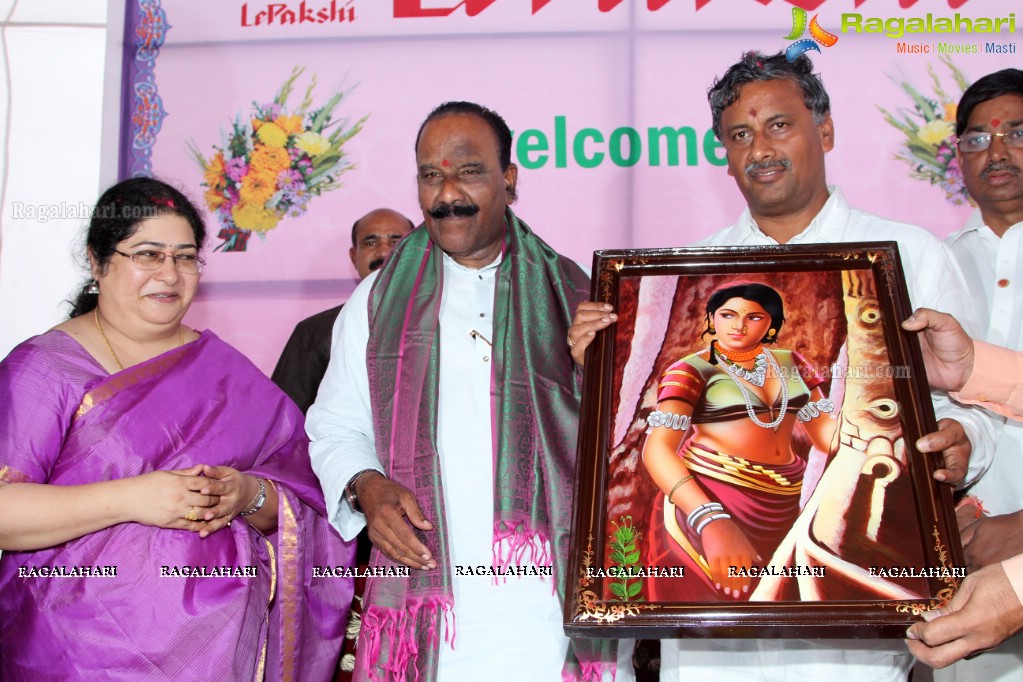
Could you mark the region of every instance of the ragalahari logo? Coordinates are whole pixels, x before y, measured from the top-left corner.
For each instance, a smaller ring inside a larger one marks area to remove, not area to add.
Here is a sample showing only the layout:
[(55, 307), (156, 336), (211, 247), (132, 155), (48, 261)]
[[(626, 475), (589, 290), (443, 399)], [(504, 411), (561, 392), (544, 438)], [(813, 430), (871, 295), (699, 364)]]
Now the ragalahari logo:
[(798, 40), (807, 30), (807, 14), (805, 10), (799, 7), (792, 7), (792, 30), (785, 38), (785, 40), (796, 40), (785, 51), (787, 60), (792, 64), (798, 57), (811, 50), (820, 51), (818, 44), (827, 47), (833, 46), (839, 41), (837, 36), (822, 29), (818, 23), (818, 15), (815, 14), (809, 24), (808, 29), (811, 37)]

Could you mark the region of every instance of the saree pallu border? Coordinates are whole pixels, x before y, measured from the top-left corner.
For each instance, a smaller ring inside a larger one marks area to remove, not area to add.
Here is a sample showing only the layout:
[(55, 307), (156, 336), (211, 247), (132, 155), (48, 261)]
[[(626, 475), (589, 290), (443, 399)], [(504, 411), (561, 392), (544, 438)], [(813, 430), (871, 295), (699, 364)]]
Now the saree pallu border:
[(0, 468), (0, 485), (12, 483), (26, 482), (28, 480), (28, 476), (19, 470), (7, 465), (2, 465)]
[(164, 373), (178, 364), (190, 350), (190, 344), (186, 344), (170, 351), (150, 361), (126, 369), (113, 375), (94, 388), (86, 392), (72, 419), (73, 424), (95, 407), (114, 397), (121, 391)]

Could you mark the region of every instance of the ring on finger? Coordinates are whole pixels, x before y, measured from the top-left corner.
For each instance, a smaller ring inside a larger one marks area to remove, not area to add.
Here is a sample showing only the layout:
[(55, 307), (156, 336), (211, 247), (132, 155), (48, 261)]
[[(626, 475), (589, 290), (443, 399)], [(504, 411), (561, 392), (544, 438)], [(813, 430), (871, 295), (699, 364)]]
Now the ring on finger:
[(570, 335), (567, 335), (567, 343), (570, 349), (572, 349), (575, 347), (576, 343), (571, 337)]
[(193, 522), (198, 521), (199, 517), (199, 513), (197, 508), (193, 507), (187, 513), (184, 518), (189, 521)]

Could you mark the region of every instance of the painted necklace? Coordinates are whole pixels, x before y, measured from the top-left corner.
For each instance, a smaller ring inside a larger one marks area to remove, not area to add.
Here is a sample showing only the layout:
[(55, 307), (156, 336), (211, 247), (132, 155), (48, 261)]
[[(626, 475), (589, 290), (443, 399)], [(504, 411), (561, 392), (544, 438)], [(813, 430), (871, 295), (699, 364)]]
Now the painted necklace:
[(748, 351), (737, 351), (723, 348), (718, 341), (717, 346), (716, 353), (734, 362), (746, 362), (755, 358), (763, 352), (763, 345), (759, 344), (754, 348)]
[[(769, 363), (780, 380), (780, 390), (781, 402), (779, 414), (772, 422), (768, 423), (759, 420), (752, 404), (752, 396), (732, 368), (738, 366), (730, 362), (726, 366), (728, 370), (727, 374), (738, 387), (744, 398), (747, 413), (752, 422), (757, 426), (767, 429), (776, 430), (785, 417), (788, 403), (788, 394), (787, 383), (782, 376), (781, 369), (774, 357), (768, 351), (763, 351), (761, 355), (757, 357), (757, 362), (764, 361), (765, 366), (759, 368), (760, 383), (749, 381), (762, 388), (764, 378), (766, 374), (766, 364)], [(749, 374), (749, 370), (739, 367), (744, 372)]]
[[(110, 353), (121, 371), (125, 369), (122, 363), (113, 348), (109, 340), (105, 334), (101, 325), (99, 317), (98, 306), (94, 310), (94, 319), (96, 326)], [(179, 345), (184, 346), (184, 328), (179, 326)]]
[(758, 387), (763, 387), (766, 379), (766, 369), (768, 362), (768, 355), (766, 351), (761, 351), (756, 357), (753, 369), (747, 369), (738, 364), (731, 358), (723, 353), (719, 352), (719, 356), (725, 361), (725, 366), (728, 372), (733, 375), (743, 379)]

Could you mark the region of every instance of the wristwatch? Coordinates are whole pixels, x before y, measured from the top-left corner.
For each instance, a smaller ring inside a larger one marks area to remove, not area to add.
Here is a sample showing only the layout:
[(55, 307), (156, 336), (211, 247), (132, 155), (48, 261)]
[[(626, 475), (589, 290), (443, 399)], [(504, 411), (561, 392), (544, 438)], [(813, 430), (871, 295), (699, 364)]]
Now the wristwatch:
[(259, 491), (252, 505), (247, 509), (239, 513), (240, 516), (248, 516), (260, 511), (266, 500), (266, 491), (264, 482), (262, 478), (258, 478)]
[(358, 513), (364, 513), (358, 498), (355, 487), (357, 481), (365, 474), (371, 472), (380, 472), (376, 469), (365, 469), (355, 474), (344, 488), (344, 495), (352, 509)]

